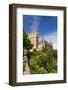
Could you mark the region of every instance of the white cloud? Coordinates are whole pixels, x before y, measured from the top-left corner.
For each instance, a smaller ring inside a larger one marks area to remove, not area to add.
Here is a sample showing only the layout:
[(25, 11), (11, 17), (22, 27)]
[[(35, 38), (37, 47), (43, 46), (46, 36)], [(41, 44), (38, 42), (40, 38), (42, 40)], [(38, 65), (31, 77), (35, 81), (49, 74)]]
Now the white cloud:
[[(45, 36), (41, 36), (39, 37), (39, 41), (42, 39), (44, 39), (49, 42), (52, 42), (53, 44), (53, 48), (56, 49), (57, 49), (57, 32), (53, 32)], [(37, 32), (40, 24), (41, 18), (36, 16), (34, 16), (32, 17), (33, 21), (32, 19), (32, 24), (30, 28), (32, 32)]]
[(41, 36), (40, 39), (41, 41), (41, 39), (45, 39), (46, 41), (54, 43), (53, 44), (53, 48), (56, 49), (57, 49), (57, 32), (52, 32), (54, 33), (51, 33), (45, 36)]
[(33, 19), (32, 24), (30, 28), (32, 32), (37, 32), (40, 22), (40, 17), (38, 17), (34, 16)]

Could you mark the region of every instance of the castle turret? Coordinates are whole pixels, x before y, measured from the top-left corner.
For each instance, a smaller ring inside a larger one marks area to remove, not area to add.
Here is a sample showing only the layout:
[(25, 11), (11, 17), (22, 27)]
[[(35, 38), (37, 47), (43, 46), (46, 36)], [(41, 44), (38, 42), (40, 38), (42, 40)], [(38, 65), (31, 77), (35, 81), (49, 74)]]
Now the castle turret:
[(28, 33), (28, 37), (31, 42), (33, 45), (33, 49), (36, 48), (38, 48), (38, 33), (36, 32), (31, 32), (33, 33)]

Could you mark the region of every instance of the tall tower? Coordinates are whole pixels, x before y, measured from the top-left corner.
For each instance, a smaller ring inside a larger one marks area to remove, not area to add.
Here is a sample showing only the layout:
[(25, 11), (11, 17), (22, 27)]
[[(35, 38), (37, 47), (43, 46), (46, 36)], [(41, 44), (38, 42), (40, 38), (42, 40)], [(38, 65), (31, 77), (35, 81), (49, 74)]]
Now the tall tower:
[(28, 37), (31, 42), (33, 45), (33, 49), (38, 48), (38, 33), (36, 32), (31, 32), (33, 33), (28, 33)]

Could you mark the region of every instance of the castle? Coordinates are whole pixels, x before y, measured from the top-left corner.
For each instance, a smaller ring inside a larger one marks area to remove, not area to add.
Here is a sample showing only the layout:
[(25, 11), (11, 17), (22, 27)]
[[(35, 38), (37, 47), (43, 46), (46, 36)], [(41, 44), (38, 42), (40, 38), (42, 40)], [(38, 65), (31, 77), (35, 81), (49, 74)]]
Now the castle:
[(30, 41), (33, 45), (33, 48), (31, 49), (38, 49), (36, 50), (40, 49), (39, 50), (43, 48), (44, 46), (47, 50), (51, 50), (52, 48), (52, 43), (50, 41), (50, 43), (44, 40), (39, 41), (39, 34), (36, 32), (30, 32), (32, 33), (28, 33), (28, 37)]
[[(40, 50), (44, 47), (45, 48), (47, 49), (45, 50), (51, 51), (52, 49), (52, 44), (47, 42), (48, 41), (43, 40), (39, 41), (39, 34), (36, 32), (30, 32), (32, 33), (28, 33), (28, 37), (30, 41), (33, 45), (33, 48), (29, 51), (33, 51), (33, 49)], [(23, 61), (23, 66), (24, 66), (23, 70), (23, 74), (26, 75), (31, 74), (30, 68), (29, 68), (27, 54), (27, 50), (24, 50)]]

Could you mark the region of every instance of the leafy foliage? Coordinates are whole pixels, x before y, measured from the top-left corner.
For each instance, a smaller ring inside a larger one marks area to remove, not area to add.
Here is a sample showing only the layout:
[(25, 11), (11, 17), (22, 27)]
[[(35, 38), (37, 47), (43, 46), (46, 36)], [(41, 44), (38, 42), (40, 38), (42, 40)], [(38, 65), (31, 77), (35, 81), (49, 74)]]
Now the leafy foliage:
[(36, 51), (33, 52), (33, 56), (32, 54), (30, 61), (29, 59), (29, 63), (32, 75), (33, 74), (39, 74), (52, 73), (56, 73), (57, 71), (57, 58), (55, 54), (57, 53), (55, 52), (54, 54), (54, 50), (50, 51), (49, 51), (44, 50), (43, 52), (43, 48), (42, 50)]
[(24, 32), (23, 33), (23, 48), (28, 50), (32, 48), (33, 46), (30, 41), (27, 34)]

